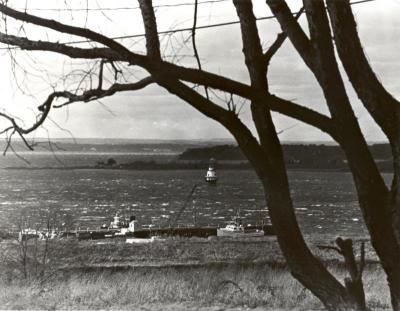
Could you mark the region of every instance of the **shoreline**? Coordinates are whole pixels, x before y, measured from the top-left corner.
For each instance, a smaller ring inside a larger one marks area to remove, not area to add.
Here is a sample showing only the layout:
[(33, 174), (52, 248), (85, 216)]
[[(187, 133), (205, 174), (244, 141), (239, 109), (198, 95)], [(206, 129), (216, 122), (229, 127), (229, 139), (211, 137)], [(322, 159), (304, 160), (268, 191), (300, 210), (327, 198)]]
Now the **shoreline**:
[[(175, 165), (170, 166), (161, 164), (162, 165), (150, 166), (146, 165), (142, 167), (138, 166), (133, 166), (135, 167), (121, 165), (112, 167), (83, 166), (68, 166), (34, 167), (4, 167), (0, 169), (5, 170), (111, 170), (154, 171), (165, 171), (188, 170), (194, 170), (205, 171), (207, 166), (197, 167), (199, 166)], [(287, 170), (289, 172), (315, 172), (348, 173), (351, 171), (346, 168), (293, 168), (288, 167)], [(228, 165), (226, 166), (218, 167), (218, 171), (233, 170), (250, 171), (255, 170), (251, 167), (240, 165)], [(381, 169), (380, 172), (385, 173), (393, 173), (392, 170)]]

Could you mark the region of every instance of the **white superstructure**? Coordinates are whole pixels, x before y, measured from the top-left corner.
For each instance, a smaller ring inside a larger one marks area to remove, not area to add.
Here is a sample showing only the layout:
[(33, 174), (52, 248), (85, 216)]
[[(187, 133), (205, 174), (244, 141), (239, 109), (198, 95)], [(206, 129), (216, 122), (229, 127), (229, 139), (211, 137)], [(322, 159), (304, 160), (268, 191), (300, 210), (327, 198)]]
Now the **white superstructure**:
[(217, 229), (217, 236), (222, 237), (260, 237), (265, 235), (264, 231), (261, 229), (247, 228), (243, 226), (240, 220), (240, 218), (236, 217), (226, 225), (226, 227)]
[(212, 159), (210, 159), (209, 166), (208, 170), (205, 176), (206, 183), (207, 182), (212, 183), (216, 183), (218, 178), (216, 173), (215, 166), (215, 161), (212, 157)]

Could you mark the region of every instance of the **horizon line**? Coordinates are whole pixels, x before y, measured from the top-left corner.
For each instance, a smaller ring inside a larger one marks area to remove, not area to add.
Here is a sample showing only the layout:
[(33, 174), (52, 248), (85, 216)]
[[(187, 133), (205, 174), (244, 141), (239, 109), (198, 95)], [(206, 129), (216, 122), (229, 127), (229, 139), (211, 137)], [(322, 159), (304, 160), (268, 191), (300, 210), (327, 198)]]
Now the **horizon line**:
[[(237, 143), (235, 139), (231, 138), (120, 138), (112, 137), (114, 138), (94, 137), (37, 137), (32, 140), (37, 141), (67, 140), (73, 141), (86, 140), (119, 141), (139, 141), (144, 142), (148, 141), (173, 142), (197, 142), (205, 142), (228, 141), (233, 143)], [(317, 140), (282, 140), (281, 142), (282, 144), (289, 143), (304, 143), (335, 144), (339, 144), (333, 140)], [(368, 144), (372, 143), (377, 144), (388, 144), (389, 142), (385, 140), (367, 140)], [(12, 140), (17, 141), (22, 141), (22, 138), (17, 137)]]

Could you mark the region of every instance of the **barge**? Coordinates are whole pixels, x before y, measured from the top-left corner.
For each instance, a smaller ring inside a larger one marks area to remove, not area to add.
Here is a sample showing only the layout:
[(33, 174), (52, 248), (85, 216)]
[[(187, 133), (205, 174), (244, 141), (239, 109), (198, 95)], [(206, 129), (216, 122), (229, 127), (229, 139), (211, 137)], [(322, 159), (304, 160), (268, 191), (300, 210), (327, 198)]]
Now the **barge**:
[(274, 233), (272, 225), (254, 226), (249, 225), (244, 227), (236, 223), (229, 225), (224, 228), (210, 227), (198, 227), (194, 226), (190, 227), (185, 227), (143, 228), (139, 226), (135, 216), (131, 216), (128, 222), (124, 220), (117, 213), (108, 227), (105, 223), (98, 229), (94, 229), (62, 231), (44, 231), (28, 229), (19, 231), (19, 240), (36, 238), (41, 239), (63, 238), (74, 237), (80, 240), (92, 240), (116, 238), (138, 238), (147, 239), (153, 237), (180, 236), (181, 237), (194, 237), (207, 238), (211, 236), (239, 236), (248, 237), (268, 235), (274, 235)]

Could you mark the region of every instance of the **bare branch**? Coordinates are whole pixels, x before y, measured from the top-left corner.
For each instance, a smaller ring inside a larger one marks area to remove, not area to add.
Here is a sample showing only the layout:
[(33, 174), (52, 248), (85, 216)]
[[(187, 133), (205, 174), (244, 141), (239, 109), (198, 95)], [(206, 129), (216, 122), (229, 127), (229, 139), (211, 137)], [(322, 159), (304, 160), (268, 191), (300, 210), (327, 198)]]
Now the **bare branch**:
[(11, 145), (12, 136), (14, 135), (16, 131), (15, 132), (15, 128), (9, 136), (7, 134), (6, 141), (6, 146), (3, 152), (3, 156), (6, 155), (7, 152)]
[(268, 88), (267, 81), (265, 76), (267, 67), (265, 65), (263, 53), (255, 17), (253, 10), (252, 2), (248, 1), (234, 0), (233, 2), (235, 6), (237, 15), (240, 21), (241, 33), (243, 48), (243, 52), (245, 59), (246, 66), (248, 70), (252, 86), (259, 90), (263, 90), (265, 95)]
[[(256, 91), (247, 85), (215, 74), (199, 70), (179, 66), (165, 62), (159, 64), (172, 76), (185, 80), (189, 82), (204, 85), (225, 91), (231, 94), (235, 94), (245, 98), (250, 99), (257, 94)], [(44, 50), (51, 51), (63, 54), (73, 58), (85, 58), (94, 59), (98, 58), (111, 60), (115, 61), (119, 60), (123, 61), (124, 59), (116, 53), (109, 49), (105, 48), (100, 48), (86, 49), (71, 47), (62, 44), (42, 41), (34, 41), (19, 37), (4, 34), (0, 34), (0, 42), (19, 46), (24, 49), (31, 50)], [(310, 109), (303, 107), (277, 97), (278, 102), (272, 100), (271, 109), (316, 127), (332, 135), (331, 129), (327, 129), (329, 118), (315, 112), (309, 113)], [(318, 119), (321, 121), (314, 122)]]
[(118, 69), (114, 62), (112, 61), (109, 62), (114, 71), (114, 80), (115, 82), (118, 78), (118, 74), (121, 74), (123, 77), (122, 72), (122, 70)]
[(5, 134), (14, 128), (12, 127), (14, 126), (11, 126), (4, 129), (5, 130), (0, 131), (0, 135)]
[(143, 22), (145, 29), (146, 44), (147, 54), (151, 59), (157, 61), (157, 62), (161, 60), (160, 48), (160, 44), (159, 40), (158, 35), (156, 20), (152, 3), (152, 0), (139, 0), (139, 3), (142, 15)]
[(24, 128), (17, 124), (16, 119), (4, 113), (0, 112), (0, 116), (8, 120), (12, 125), (1, 132), (6, 133), (12, 130), (11, 135), (7, 137), (7, 144), (3, 154), (9, 149), (13, 150), (11, 144), (12, 136), (16, 133), (20, 136), (25, 145), (31, 150), (33, 150), (33, 144), (29, 144), (25, 138), (24, 135), (31, 133), (42, 125), (48, 116), (54, 100), (61, 97), (69, 99), (66, 103), (59, 105), (54, 105), (54, 108), (62, 107), (75, 102), (81, 101), (86, 102), (115, 94), (116, 92), (125, 91), (131, 91), (141, 89), (154, 82), (152, 78), (148, 77), (135, 83), (125, 84), (114, 84), (109, 88), (105, 90), (99, 89), (94, 89), (83, 92), (80, 96), (67, 91), (57, 91), (50, 94), (45, 102), (37, 108), (41, 111), (41, 112), (34, 124), (28, 128)]
[(309, 67), (314, 67), (314, 58), (313, 56), (314, 52), (313, 48), (309, 39), (295, 18), (284, 0), (266, 0), (266, 1), (272, 12), (278, 20), (283, 32), (285, 32), (290, 39), (296, 49), (303, 58), (306, 63)]
[(232, 113), (209, 100), (208, 100), (181, 82), (177, 81), (170, 81), (165, 77), (161, 78), (163, 79), (158, 79), (157, 82), (160, 86), (165, 87), (168, 91), (189, 102), (191, 106), (192, 106), (207, 116), (225, 125), (227, 124), (233, 115)]
[(85, 91), (79, 95), (67, 91), (61, 92), (57, 92), (57, 97), (61, 97), (69, 99), (68, 101), (62, 104), (58, 105), (54, 105), (54, 108), (60, 108), (75, 102), (87, 102), (114, 95), (114, 94), (118, 92), (129, 91), (133, 91), (141, 89), (155, 82), (152, 77), (147, 77), (135, 83), (123, 84), (116, 83), (112, 85), (106, 90), (95, 88), (97, 89), (92, 89)]
[[(192, 30), (191, 35), (192, 39), (192, 43), (194, 54), (198, 67), (199, 70), (202, 70), (201, 62), (197, 48), (196, 41), (196, 36), (197, 18), (198, 4), (198, 0), (195, 0), (194, 9), (194, 14)], [(207, 99), (209, 99), (209, 95), (207, 86), (204, 86), (205, 94)]]
[(103, 74), (105, 61), (103, 60), (102, 59), (100, 63), (99, 74), (98, 81), (98, 85), (97, 89), (101, 90), (102, 89), (103, 81)]
[(388, 138), (393, 143), (399, 132), (398, 120), (400, 115), (400, 102), (395, 99), (385, 88), (379, 80), (371, 67), (365, 54), (358, 34), (356, 21), (349, 2), (345, 1), (336, 1), (328, 0), (327, 4), (336, 46), (340, 59), (353, 86), (363, 104)]
[(324, 132), (328, 134), (337, 141), (341, 140), (340, 139), (333, 122), (331, 118), (304, 106), (299, 105), (289, 100), (284, 99), (274, 95), (270, 95), (269, 98), (270, 100), (265, 104), (269, 105), (270, 109), (285, 115), (303, 122), (319, 129)]
[[(130, 60), (107, 48), (89, 48), (91, 49), (71, 47), (64, 44), (45, 41), (36, 41), (25, 38), (0, 33), (0, 42), (11, 45), (17, 46), (24, 50), (39, 51), (47, 51), (54, 52), (65, 55), (72, 58), (99, 59), (106, 59), (112, 61), (119, 61), (128, 62)], [(179, 66), (166, 62), (162, 62), (158, 65), (165, 72), (179, 79), (193, 83), (208, 86), (241, 96), (247, 98), (252, 97), (252, 89), (247, 85), (219, 75), (196, 69)], [(149, 68), (146, 56), (136, 54), (137, 64), (147, 69)]]
[(265, 154), (258, 142), (246, 125), (242, 123), (235, 113), (227, 110), (215, 104), (198, 93), (183, 83), (164, 77), (159, 77), (158, 84), (167, 89), (170, 93), (175, 95), (184, 100), (193, 107), (205, 115), (222, 124), (235, 138), (245, 155), (251, 162), (256, 163), (255, 167), (256, 173), (263, 177), (266, 174), (265, 169)]
[[(25, 38), (0, 33), (0, 42), (11, 45), (17, 46), (24, 50), (39, 51), (50, 51), (65, 55), (72, 58), (99, 59), (106, 59), (112, 61), (121, 61), (131, 63), (130, 59), (122, 56), (111, 49), (105, 48), (92, 48), (90, 49), (71, 47), (64, 44), (45, 41), (36, 41)], [(189, 68), (165, 62), (158, 63), (158, 71), (161, 69), (168, 74), (173, 76), (178, 79), (193, 83), (207, 86), (218, 89), (247, 98), (253, 97), (253, 91), (250, 86), (228, 78), (201, 70)], [(148, 61), (148, 57), (143, 55), (135, 54), (136, 64), (146, 69), (151, 69)]]
[[(122, 56), (109, 48), (99, 48), (85, 49), (72, 47), (62, 44), (43, 41), (34, 41), (19, 37), (4, 34), (0, 34), (0, 42), (15, 45), (27, 50), (42, 50), (51, 51), (63, 54), (73, 58), (83, 58), (94, 59), (99, 58), (111, 61), (125, 61), (130, 62), (133, 54), (137, 64), (147, 69), (153, 69), (148, 64), (148, 57), (141, 55), (130, 53), (128, 57)], [(257, 91), (245, 84), (214, 74), (200, 70), (179, 66), (166, 62), (161, 62), (158, 66), (170, 76), (193, 83), (202, 85), (214, 88), (249, 99), (258, 96)], [(272, 101), (271, 108), (274, 110), (312, 125), (332, 135), (331, 127), (326, 125), (329, 118), (300, 106), (278, 99), (279, 104), (275, 105), (276, 101)], [(47, 20), (13, 10), (8, 8), (0, 4), (0, 9), (6, 12), (11, 16), (36, 23), (41, 25), (62, 31), (69, 31), (69, 33), (77, 33), (78, 28)], [(96, 94), (90, 90), (81, 95), (79, 100), (87, 101), (91, 98), (97, 98), (111, 95), (118, 91), (128, 90), (132, 90), (133, 85), (121, 85), (115, 84), (109, 89)], [(83, 35), (93, 38), (94, 40), (100, 36), (101, 41), (112, 44), (102, 35), (83, 29)]]
[[(267, 68), (272, 58), (283, 44), (287, 37), (287, 33), (286, 32), (282, 32), (278, 34), (276, 39), (274, 42), (264, 54), (266, 64)], [(298, 20), (304, 11), (304, 7), (302, 7), (296, 14), (294, 18), (296, 19), (294, 20)]]
[(28, 149), (32, 151), (33, 149), (33, 148), (28, 142), (25, 138), (23, 134), (22, 133), (18, 131), (18, 133), (23, 142)]
[(19, 126), (14, 118), (4, 113), (0, 112), (0, 117), (2, 117), (6, 119), (11, 122), (13, 128), (18, 134), (23, 135), (27, 134), (37, 129), (45, 120), (47, 116), (50, 111), (53, 100), (60, 94), (56, 92), (55, 92), (51, 94), (50, 94), (45, 102), (37, 108), (41, 111), (41, 113), (38, 119), (31, 127), (27, 128), (23, 128)]
[(100, 59), (98, 58), (118, 61), (116, 60), (127, 61), (117, 53), (107, 48), (89, 48), (91, 49), (73, 47), (60, 43), (56, 43), (45, 41), (38, 41), (30, 40), (26, 38), (0, 33), (0, 42), (6, 44), (10, 45), (17, 46), (24, 50), (35, 51), (47, 51), (54, 52), (65, 55), (71, 58)]
[(136, 56), (125, 47), (119, 43), (112, 39), (99, 33), (93, 31), (85, 28), (72, 26), (61, 23), (54, 20), (51, 20), (39, 17), (26, 13), (15, 10), (3, 4), (0, 4), (0, 12), (17, 20), (18, 20), (44, 27), (63, 33), (74, 35), (88, 39), (102, 44), (117, 52), (123, 56), (128, 57)]

